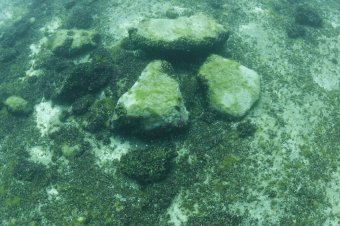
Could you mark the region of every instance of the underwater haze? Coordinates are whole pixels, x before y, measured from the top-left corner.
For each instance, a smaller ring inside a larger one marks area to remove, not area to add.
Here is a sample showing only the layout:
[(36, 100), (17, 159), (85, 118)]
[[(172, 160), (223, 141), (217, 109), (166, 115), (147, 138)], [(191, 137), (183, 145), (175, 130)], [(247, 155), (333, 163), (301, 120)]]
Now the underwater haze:
[(340, 0), (66, 0), (0, 0), (0, 225), (7, 226), (86, 226), (273, 226), (340, 226)]

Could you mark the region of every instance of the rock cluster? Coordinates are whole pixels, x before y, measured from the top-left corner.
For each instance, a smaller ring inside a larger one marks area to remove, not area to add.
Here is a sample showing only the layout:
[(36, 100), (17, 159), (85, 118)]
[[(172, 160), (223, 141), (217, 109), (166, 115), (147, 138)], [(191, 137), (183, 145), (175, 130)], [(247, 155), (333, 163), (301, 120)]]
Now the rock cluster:
[[(59, 30), (52, 35), (47, 44), (52, 56), (47, 70), (53, 71), (57, 76), (53, 83), (54, 90), (51, 96), (53, 100), (63, 104), (72, 104), (72, 109), (66, 117), (70, 114), (81, 118), (81, 126), (87, 131), (98, 134), (98, 138), (102, 139), (106, 144), (111, 141), (104, 136), (100, 138), (102, 129), (110, 127), (121, 133), (125, 132), (134, 135), (150, 137), (167, 134), (185, 128), (189, 123), (189, 112), (185, 105), (179, 82), (181, 79), (176, 76), (170, 61), (175, 58), (186, 58), (190, 59), (194, 57), (207, 58), (200, 67), (194, 80), (198, 80), (204, 89), (206, 97), (211, 109), (227, 117), (238, 118), (245, 116), (260, 96), (260, 76), (254, 71), (234, 61), (212, 53), (225, 42), (228, 37), (228, 32), (226, 28), (213, 19), (203, 14), (196, 14), (191, 16), (182, 16), (164, 19), (148, 19), (141, 21), (137, 28), (129, 30), (129, 39), (123, 40), (129, 44), (132, 50), (139, 49), (154, 56), (152, 61), (147, 64), (137, 79), (131, 80), (131, 85), (129, 89), (113, 90), (108, 87), (100, 98), (96, 99), (97, 94), (105, 87), (117, 80), (121, 82), (121, 78), (113, 79), (114, 67), (114, 62), (127, 61), (127, 65), (135, 71), (136, 65), (125, 58), (112, 58), (113, 53), (105, 50), (99, 46), (99, 36), (95, 32), (76, 28)], [(122, 157), (119, 169), (121, 173), (143, 184), (161, 180), (165, 178), (171, 167), (175, 154), (175, 149), (167, 147), (161, 148), (148, 146), (142, 150), (138, 149), (130, 152)], [(67, 158), (71, 159), (81, 155), (88, 148), (88, 144), (76, 138), (80, 134), (74, 129), (70, 129), (65, 139), (64, 134), (66, 127), (50, 135), (60, 146), (60, 152)], [(24, 112), (26, 102), (17, 97), (13, 97), (4, 103), (10, 112)], [(243, 137), (255, 131), (250, 128), (246, 130), (240, 127)], [(129, 73), (124, 70), (117, 71), (124, 76)]]
[[(116, 124), (128, 126), (130, 130), (145, 132), (163, 130), (171, 130), (175, 128), (180, 128), (188, 124), (188, 112), (185, 107), (177, 82), (164, 70), (170, 67), (168, 62), (158, 60), (152, 62), (146, 67), (137, 81), (128, 92), (121, 96), (117, 103), (115, 120)], [(202, 14), (197, 14), (189, 17), (179, 17), (175, 19), (150, 19), (144, 20), (134, 29), (130, 33), (130, 38), (135, 45), (145, 51), (164, 56), (181, 56), (194, 53), (200, 53), (209, 54), (216, 46), (220, 46), (227, 36), (227, 30), (214, 20)], [(198, 74), (198, 79), (206, 90), (208, 102), (213, 110), (222, 114), (235, 118), (243, 117), (260, 97), (260, 77), (256, 72), (232, 60), (214, 54), (209, 56), (200, 68)]]
[[(189, 121), (189, 113), (185, 106), (179, 85), (173, 73), (171, 64), (164, 60), (154, 60), (147, 65), (134, 85), (119, 98), (114, 110), (114, 114), (112, 118), (113, 126), (121, 131), (143, 134), (151, 134), (161, 132), (169, 132), (187, 126)], [(130, 29), (129, 38), (134, 46), (144, 51), (155, 55), (159, 55), (161, 59), (170, 56), (180, 57), (201, 54), (200, 57), (211, 54), (215, 48), (221, 46), (227, 38), (228, 32), (226, 28), (213, 19), (200, 13), (190, 16), (182, 16), (171, 19), (145, 19), (134, 29)], [(237, 118), (244, 116), (259, 98), (260, 92), (260, 77), (256, 72), (232, 60), (213, 54), (208, 57), (199, 70), (197, 78), (206, 90), (207, 99), (212, 110), (225, 115)], [(72, 103), (85, 96), (97, 92), (109, 82), (111, 70), (110, 65), (107, 61), (105, 56), (97, 56), (89, 54), (91, 61), (74, 65), (71, 69), (63, 71), (64, 75), (55, 85), (54, 99), (60, 102)], [(73, 59), (97, 47), (99, 39), (98, 34), (92, 31), (79, 29), (63, 29), (58, 31), (49, 39), (48, 46), (53, 54), (64, 59)], [(76, 103), (73, 109), (78, 109)], [(90, 104), (85, 110), (90, 108)]]

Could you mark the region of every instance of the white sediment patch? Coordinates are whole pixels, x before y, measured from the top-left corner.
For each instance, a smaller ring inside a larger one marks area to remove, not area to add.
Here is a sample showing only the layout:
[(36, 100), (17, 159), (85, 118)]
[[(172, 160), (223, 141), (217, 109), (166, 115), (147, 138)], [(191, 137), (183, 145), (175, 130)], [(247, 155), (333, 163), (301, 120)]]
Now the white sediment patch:
[(332, 59), (339, 60), (337, 55), (335, 53), (340, 53), (340, 35), (337, 36), (332, 38), (324, 36), (320, 37), (319, 45), (317, 48), (320, 53), (323, 57), (316, 59), (315, 63), (311, 65), (311, 74), (314, 82), (327, 91), (338, 90), (340, 89), (340, 63), (332, 63)]
[(167, 213), (169, 215), (170, 219), (168, 222), (175, 226), (179, 226), (183, 225), (187, 222), (189, 217), (187, 213), (189, 211), (185, 209), (184, 209), (182, 205), (182, 196), (180, 193), (173, 201), (170, 207), (168, 208)]
[(105, 145), (101, 142), (96, 141), (94, 138), (87, 138), (87, 142), (88, 141), (92, 144), (94, 155), (95, 153), (96, 159), (96, 163), (98, 166), (107, 170), (108, 168), (105, 166), (109, 166), (114, 160), (119, 161), (123, 155), (127, 153), (131, 148), (131, 144), (127, 141), (123, 141), (117, 138), (111, 137), (110, 139), (110, 143), (109, 145)]
[(48, 131), (60, 123), (59, 118), (60, 115), (62, 111), (62, 108), (58, 106), (53, 106), (51, 101), (46, 101), (48, 102), (43, 101), (35, 106), (35, 112), (37, 128), (40, 130), (41, 136), (43, 136), (47, 135)]
[(26, 5), (22, 4), (19, 2), (14, 0), (8, 1), (4, 0), (0, 0), (0, 27), (8, 25), (19, 19), (26, 13), (27, 7)]
[[(26, 77), (35, 76), (39, 76), (43, 75), (43, 71), (40, 69), (36, 69), (36, 65), (37, 59), (39, 55), (48, 42), (48, 38), (46, 37), (42, 37), (39, 41), (30, 45), (30, 50), (31, 52), (29, 56), (30, 60), (29, 61), (29, 68), (25, 73)], [(46, 35), (49, 35), (55, 32), (61, 25), (61, 19), (57, 17), (52, 19), (49, 23), (47, 23), (44, 27), (40, 28), (40, 32)]]
[(35, 146), (28, 149), (28, 152), (30, 156), (30, 160), (34, 162), (42, 164), (48, 167), (49, 167), (52, 162), (52, 153), (50, 149), (46, 147), (40, 146)]
[(0, 13), (0, 27), (4, 25), (6, 21), (11, 19), (13, 18), (13, 14), (12, 11), (8, 10), (1, 10)]
[(58, 191), (54, 186), (51, 186), (47, 188), (46, 191), (48, 196), (48, 200), (50, 201), (54, 201), (62, 199), (61, 198)]
[(40, 31), (44, 33), (51, 34), (55, 32), (56, 30), (60, 28), (62, 24), (62, 20), (58, 17), (53, 18), (49, 23), (47, 23), (44, 27), (40, 28)]
[(29, 64), (30, 65), (29, 69), (25, 72), (26, 76), (30, 77), (33, 76), (39, 76), (43, 75), (43, 71), (39, 69), (35, 69), (36, 67), (36, 58), (40, 53), (43, 46), (47, 41), (47, 37), (46, 39), (45, 37), (41, 39), (36, 43), (31, 44), (30, 47), (31, 52), (29, 56), (30, 59)]
[(329, 201), (330, 205), (330, 207), (326, 209), (325, 214), (327, 216), (329, 216), (326, 221), (324, 225), (337, 226), (339, 225), (339, 221), (338, 216), (340, 216), (340, 169), (338, 168), (336, 172), (334, 172), (329, 183), (325, 186), (326, 190), (326, 195)]

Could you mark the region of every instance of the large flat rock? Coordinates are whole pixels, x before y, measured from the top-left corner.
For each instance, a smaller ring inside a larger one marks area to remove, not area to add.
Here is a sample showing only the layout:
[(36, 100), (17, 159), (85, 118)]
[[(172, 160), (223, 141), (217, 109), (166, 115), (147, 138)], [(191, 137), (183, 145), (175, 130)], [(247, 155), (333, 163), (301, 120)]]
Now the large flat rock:
[(203, 14), (198, 14), (188, 17), (180, 17), (176, 19), (146, 19), (141, 22), (136, 29), (131, 30), (130, 37), (137, 47), (150, 52), (153, 54), (174, 55), (186, 55), (196, 53), (208, 53), (226, 40), (227, 32), (225, 28), (213, 19)]

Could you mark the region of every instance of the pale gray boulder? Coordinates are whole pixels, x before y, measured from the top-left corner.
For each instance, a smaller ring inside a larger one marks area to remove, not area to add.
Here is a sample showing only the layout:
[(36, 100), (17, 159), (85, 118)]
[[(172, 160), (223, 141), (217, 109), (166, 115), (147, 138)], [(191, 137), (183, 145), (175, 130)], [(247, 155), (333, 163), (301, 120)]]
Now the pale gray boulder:
[(148, 64), (134, 85), (124, 94), (119, 99), (115, 111), (116, 113), (114, 119), (115, 124), (121, 126), (129, 128), (133, 132), (142, 133), (156, 131), (172, 131), (170, 130), (181, 128), (187, 125), (189, 114), (185, 107), (178, 83), (175, 79), (171, 77), (171, 65), (165, 61), (156, 60)]
[(146, 19), (140, 22), (136, 29), (132, 29), (130, 32), (130, 37), (132, 41), (137, 47), (147, 51), (152, 54), (167, 56), (180, 56), (194, 54), (205, 54), (210, 52), (225, 41), (227, 37), (227, 31), (223, 26), (213, 19), (201, 13), (188, 17), (179, 17), (175, 19)]
[(200, 67), (198, 75), (199, 79), (207, 89), (207, 95), (211, 107), (218, 112), (234, 117), (241, 117), (245, 115), (253, 105), (260, 97), (260, 76), (254, 71), (242, 65), (235, 61), (216, 55), (211, 55), (201, 67)]

